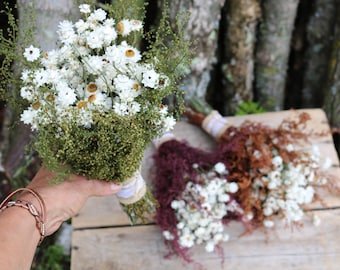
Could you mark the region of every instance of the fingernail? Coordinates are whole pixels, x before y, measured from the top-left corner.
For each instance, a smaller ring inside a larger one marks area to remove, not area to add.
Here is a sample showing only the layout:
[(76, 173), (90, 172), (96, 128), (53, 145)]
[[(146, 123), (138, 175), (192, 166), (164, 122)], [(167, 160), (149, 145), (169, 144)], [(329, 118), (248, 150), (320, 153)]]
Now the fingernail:
[(111, 186), (111, 190), (117, 191), (121, 190), (122, 186), (117, 184), (111, 184), (110, 188)]

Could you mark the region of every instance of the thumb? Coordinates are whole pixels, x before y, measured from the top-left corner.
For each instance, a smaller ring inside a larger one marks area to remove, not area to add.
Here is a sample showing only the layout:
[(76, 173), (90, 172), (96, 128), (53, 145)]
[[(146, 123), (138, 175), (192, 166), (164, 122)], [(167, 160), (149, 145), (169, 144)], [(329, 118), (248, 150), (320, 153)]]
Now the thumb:
[(92, 187), (90, 188), (91, 192), (90, 196), (106, 196), (115, 194), (121, 190), (122, 189), (122, 185), (116, 183), (103, 181), (104, 180), (90, 180), (87, 182), (91, 182)]

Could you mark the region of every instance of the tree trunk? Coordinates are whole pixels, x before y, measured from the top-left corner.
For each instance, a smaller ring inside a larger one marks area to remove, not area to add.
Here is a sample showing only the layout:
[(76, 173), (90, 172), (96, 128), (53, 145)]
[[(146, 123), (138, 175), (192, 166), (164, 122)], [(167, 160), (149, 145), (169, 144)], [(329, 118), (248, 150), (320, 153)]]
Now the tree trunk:
[(335, 0), (316, 0), (314, 3), (314, 11), (310, 19), (306, 30), (307, 34), (308, 49), (307, 49), (305, 57), (305, 63), (306, 69), (304, 77), (302, 92), (302, 102), (301, 106), (307, 108), (318, 107), (322, 106), (325, 94), (322, 90), (326, 80), (327, 74), (328, 61), (331, 49), (331, 42), (333, 38), (334, 21), (336, 15)]
[[(36, 0), (34, 6), (35, 10), (33, 11), (36, 19), (36, 32), (34, 36), (34, 40), (35, 46), (39, 46), (44, 51), (50, 50), (56, 47), (57, 37), (56, 32), (59, 22), (66, 19), (76, 19), (79, 15), (78, 9), (77, 9), (73, 0), (60, 0), (56, 1), (52, 0)], [(12, 108), (7, 108), (6, 115), (7, 119), (6, 120), (7, 126), (4, 127), (3, 132), (3, 136), (9, 136), (8, 140), (8, 148), (4, 150), (4, 167), (9, 178), (12, 178), (14, 173), (24, 160), (25, 150), (26, 145), (30, 142), (32, 135), (29, 127), (21, 123), (14, 126), (10, 133), (6, 132), (12, 124), (13, 126), (13, 122), (18, 121), (18, 116), (14, 114)], [(27, 9), (32, 5), (32, 1), (24, 0), (18, 0), (18, 10), (20, 27), (22, 32), (27, 26), (25, 19)], [(19, 88), (14, 90), (19, 92)]]
[(226, 9), (227, 17), (224, 22), (226, 31), (224, 34), (223, 55), (221, 56), (222, 60), (222, 72), (223, 76), (222, 81), (223, 88), (222, 90), (226, 100), (223, 112), (226, 115), (234, 114), (238, 104), (244, 101), (251, 101), (253, 98), (253, 92), (254, 48), (256, 37), (256, 28), (257, 20), (260, 16), (260, 8), (258, 0), (228, 0)]
[[(338, 129), (338, 133), (340, 132), (340, 78), (340, 18), (339, 14), (340, 10), (340, 1), (337, 0), (337, 7), (336, 9), (337, 13), (335, 26), (334, 31), (334, 36), (333, 45), (329, 62), (329, 66), (327, 80), (327, 84), (325, 88), (324, 92), (326, 96), (323, 108), (326, 113), (331, 126)], [(340, 134), (336, 133), (334, 137), (335, 141), (335, 146), (340, 154)]]
[(216, 54), (219, 26), (221, 15), (221, 8), (223, 7), (225, 0), (194, 0), (190, 1), (176, 0), (169, 1), (170, 12), (172, 20), (174, 20), (179, 11), (190, 10), (191, 15), (185, 30), (189, 39), (193, 41), (193, 49), (195, 54), (191, 66), (190, 74), (187, 75), (183, 81), (183, 89), (187, 98), (193, 96), (204, 98), (206, 94), (208, 85), (210, 83), (211, 77), (210, 73), (217, 59)]
[(284, 91), (285, 87), (287, 66), (290, 49), (290, 43), (299, 0), (263, 0), (262, 9), (262, 21), (259, 28), (258, 43), (256, 47), (255, 77), (256, 87), (256, 99), (267, 111), (275, 111), (283, 109), (284, 101)]
[[(56, 47), (57, 38), (56, 31), (57, 31), (59, 22), (66, 20), (76, 20), (80, 17), (79, 11), (76, 5), (76, 1), (72, 0), (35, 0), (34, 3), (35, 14), (36, 24), (37, 30), (34, 37), (35, 39), (35, 43), (39, 45), (42, 51), (47, 51), (52, 49)], [(32, 5), (32, 1), (26, 0), (17, 0), (18, 4), (19, 14), (19, 19), (22, 19), (26, 11), (28, 6)], [(21, 27), (25, 27), (23, 24)]]

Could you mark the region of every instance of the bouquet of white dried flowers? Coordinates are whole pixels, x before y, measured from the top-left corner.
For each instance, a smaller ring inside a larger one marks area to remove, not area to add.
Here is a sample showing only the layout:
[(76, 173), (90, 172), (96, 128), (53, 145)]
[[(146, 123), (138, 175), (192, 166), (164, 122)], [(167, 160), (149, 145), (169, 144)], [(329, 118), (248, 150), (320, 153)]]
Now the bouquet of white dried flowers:
[(21, 113), (21, 120), (30, 126), (35, 133), (34, 148), (39, 154), (46, 166), (64, 176), (70, 173), (85, 175), (91, 178), (122, 183), (123, 189), (117, 196), (133, 223), (153, 210), (156, 203), (146, 185), (140, 173), (140, 166), (145, 147), (156, 137), (172, 129), (176, 121), (175, 117), (181, 106), (171, 112), (163, 102), (168, 95), (175, 95), (180, 104), (182, 98), (177, 89), (178, 78), (183, 75), (184, 67), (189, 59), (188, 43), (183, 37), (173, 31), (165, 16), (160, 22), (158, 31), (150, 36), (148, 49), (143, 52), (137, 48), (137, 43), (143, 35), (143, 21), (132, 18), (114, 19), (114, 9), (92, 9), (90, 5), (84, 4), (79, 6), (83, 18), (75, 22), (61, 21), (58, 28), (59, 48), (47, 52), (41, 52), (39, 48), (32, 45), (25, 49), (26, 64), (21, 74), (22, 84), (19, 95), (28, 102), (28, 107)]

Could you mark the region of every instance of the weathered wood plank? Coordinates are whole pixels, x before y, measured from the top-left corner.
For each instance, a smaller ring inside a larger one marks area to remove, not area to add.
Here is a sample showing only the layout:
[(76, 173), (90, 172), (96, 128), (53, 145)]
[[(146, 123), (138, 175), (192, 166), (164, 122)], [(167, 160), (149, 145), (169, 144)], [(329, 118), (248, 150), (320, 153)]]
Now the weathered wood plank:
[[(254, 270), (273, 269), (297, 270), (324, 269), (333, 270), (338, 269), (340, 262), (340, 246), (338, 242), (340, 235), (340, 210), (325, 210), (317, 212), (322, 221), (321, 225), (317, 228), (306, 220), (305, 226), (299, 230), (292, 231), (286, 228), (279, 228), (275, 232), (267, 235), (260, 231), (256, 231), (250, 235), (238, 237), (242, 230), (242, 225), (238, 223), (231, 224), (228, 228), (231, 238), (229, 242), (224, 243), (224, 266), (221, 266), (221, 258), (215, 253), (206, 253), (201, 246), (192, 249), (193, 259), (199, 262), (207, 269), (226, 269), (239, 270), (250, 269)], [(197, 265), (193, 264), (188, 265), (178, 258), (165, 259), (164, 257), (169, 251), (165, 245), (159, 228), (153, 225), (122, 227), (99, 229), (75, 230), (73, 234), (71, 270), (80, 270), (98, 269), (105, 270), (144, 270), (197, 269)]]
[[(106, 226), (129, 225), (129, 221), (125, 214), (121, 209), (119, 204), (115, 196), (103, 198), (91, 198), (77, 217), (73, 219), (73, 227), (78, 228), (99, 227)], [(201, 148), (207, 150), (211, 150), (215, 148), (216, 144), (203, 130), (198, 127), (185, 122), (178, 122), (175, 128), (174, 132), (179, 139), (187, 140), (192, 146)], [(285, 111), (281, 112), (275, 112), (253, 115), (231, 117), (227, 117), (232, 124), (237, 125), (246, 120), (260, 121), (265, 124), (275, 127), (285, 118), (294, 116), (296, 111)], [(328, 171), (340, 184), (340, 173), (339, 160), (337, 156), (331, 135), (330, 134), (321, 138), (311, 139), (314, 144), (318, 145), (323, 156), (331, 158), (333, 162), (333, 168)], [(307, 129), (319, 132), (322, 131), (326, 132), (330, 130), (325, 113), (319, 109), (302, 110), (311, 115), (312, 119), (308, 124)], [(142, 173), (144, 178), (148, 183), (152, 177), (154, 169), (153, 164), (152, 155), (156, 149), (151, 145), (145, 152), (144, 158), (142, 164)], [(340, 197), (326, 193), (322, 193), (324, 201), (328, 207), (340, 206)]]

